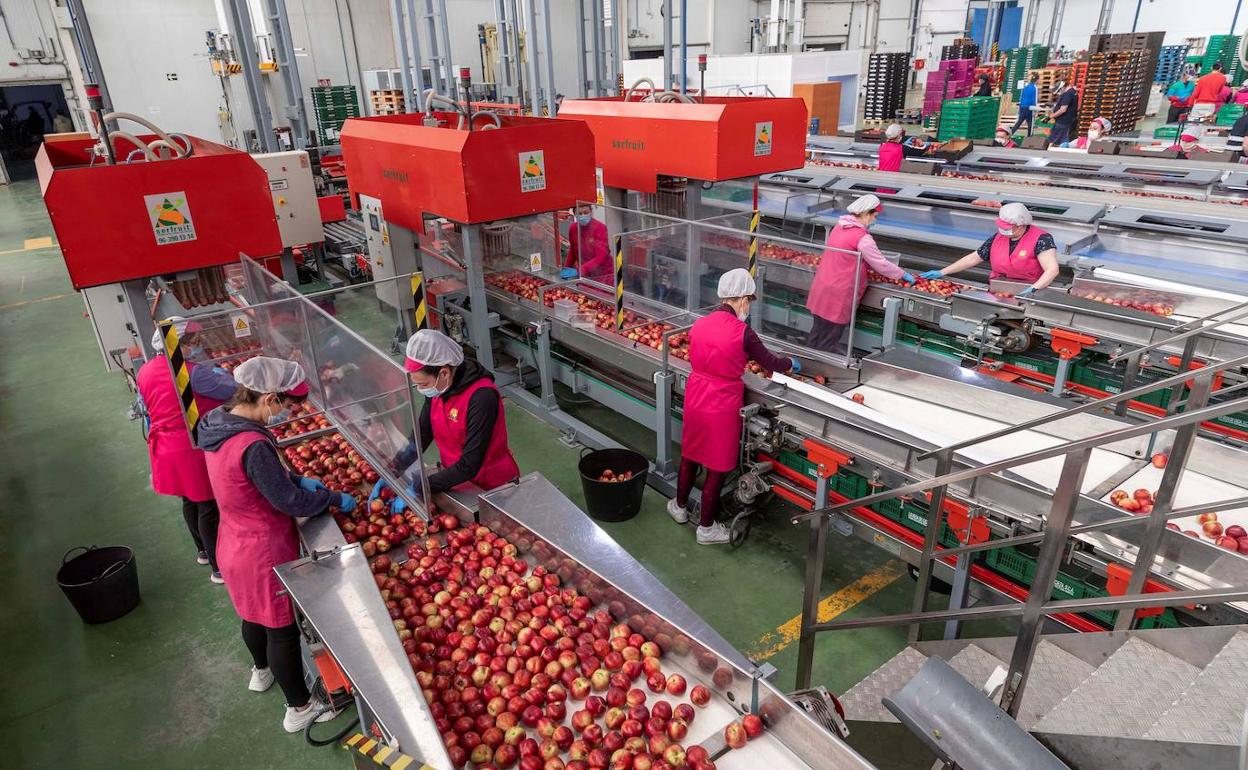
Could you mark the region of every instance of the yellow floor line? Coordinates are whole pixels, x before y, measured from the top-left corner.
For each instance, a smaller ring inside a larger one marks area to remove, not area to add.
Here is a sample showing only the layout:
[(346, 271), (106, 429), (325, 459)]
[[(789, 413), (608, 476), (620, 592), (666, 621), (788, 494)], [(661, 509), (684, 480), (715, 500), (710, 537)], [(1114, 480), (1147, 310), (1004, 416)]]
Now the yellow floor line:
[(25, 239), (24, 244), (24, 249), (29, 250), (51, 247), (53, 245), (53, 241), (51, 237), (44, 236), (44, 237), (33, 238)]
[(61, 294), (48, 296), (34, 299), (21, 301), (4, 305), (0, 305), (0, 311), (17, 308), (37, 303), (61, 299), (72, 296), (72, 292), (65, 294)]
[[(867, 573), (857, 580), (820, 601), (817, 611), (818, 622), (828, 622), (889, 585), (899, 577), (907, 572), (905, 565), (898, 561), (890, 561)], [(801, 616), (798, 615), (778, 627), (775, 631), (766, 633), (756, 641), (747, 655), (754, 660), (764, 660), (773, 656), (800, 638)]]

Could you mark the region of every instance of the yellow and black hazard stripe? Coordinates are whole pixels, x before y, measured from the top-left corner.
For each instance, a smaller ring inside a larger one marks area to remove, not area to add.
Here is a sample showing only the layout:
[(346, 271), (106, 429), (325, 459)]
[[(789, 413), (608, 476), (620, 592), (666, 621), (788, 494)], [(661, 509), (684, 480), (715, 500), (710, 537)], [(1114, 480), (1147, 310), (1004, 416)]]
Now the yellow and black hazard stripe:
[(370, 759), (379, 766), (389, 768), (393, 770), (434, 770), (432, 768), (418, 760), (361, 733), (356, 733), (343, 741), (343, 747), (349, 751), (353, 750)]
[(180, 340), (174, 323), (166, 320), (159, 324), (167, 356), (172, 370), (175, 386), (181, 403), (193, 444), (197, 442), (197, 428), (200, 417), (191, 386), (188, 363), (184, 358)]
[(622, 242), (622, 236), (617, 236), (615, 240), (614, 261), (615, 295), (615, 328), (618, 330), (623, 328), (625, 315), (624, 310), (624, 266)]
[(748, 251), (748, 271), (751, 277), (757, 278), (758, 230), (760, 219), (760, 211), (756, 208), (752, 214), (749, 227), (750, 237)]
[(414, 314), (415, 330), (425, 329), (428, 325), (428, 317), (427, 306), (422, 273), (418, 272), (411, 276), (410, 283), (413, 302)]

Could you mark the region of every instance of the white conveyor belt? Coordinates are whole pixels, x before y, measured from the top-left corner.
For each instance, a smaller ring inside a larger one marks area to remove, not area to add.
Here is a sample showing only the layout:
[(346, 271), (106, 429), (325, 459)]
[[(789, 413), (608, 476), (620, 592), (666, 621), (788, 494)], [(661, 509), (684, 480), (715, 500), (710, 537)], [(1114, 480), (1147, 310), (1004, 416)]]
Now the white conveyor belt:
[[(1172, 505), (1178, 508), (1217, 502), (1248, 495), (1248, 490), (1188, 469), (1183, 473)], [(1136, 489), (1146, 489), (1155, 494), (1160, 484), (1164, 471), (1149, 464), (1118, 487), (1131, 495)], [(1223, 511), (1210, 509), (1218, 513), (1218, 520), (1224, 527), (1235, 524), (1248, 528), (1248, 507)], [(1212, 540), (1205, 536), (1195, 514), (1194, 516), (1171, 520), (1182, 529), (1200, 532), (1202, 539)], [(1106, 495), (1103, 500), (1109, 503), (1111, 495)]]

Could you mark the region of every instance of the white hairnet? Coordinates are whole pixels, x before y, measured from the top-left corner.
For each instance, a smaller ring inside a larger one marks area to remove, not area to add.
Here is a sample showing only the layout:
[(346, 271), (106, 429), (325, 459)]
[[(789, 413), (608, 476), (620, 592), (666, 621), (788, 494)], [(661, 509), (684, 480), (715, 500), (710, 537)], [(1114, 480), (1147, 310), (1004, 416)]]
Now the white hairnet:
[(874, 211), (881, 208), (882, 204), (879, 198), (873, 194), (866, 194), (857, 198), (848, 206), (847, 211), (852, 214), (859, 214)]
[(417, 371), (425, 366), (457, 366), (463, 362), (464, 356), (462, 347), (446, 335), (435, 330), (423, 329), (411, 336), (407, 343), (405, 368), (409, 371)]
[(1098, 117), (1091, 122), (1094, 124), (1099, 124), (1104, 133), (1109, 133), (1111, 129), (1112, 125), (1111, 121), (1107, 118), (1103, 117)]
[(736, 268), (722, 274), (718, 283), (718, 298), (725, 299), (744, 297), (753, 295), (757, 288), (753, 278), (745, 268)]
[(889, 139), (896, 139), (904, 134), (904, 129), (900, 124), (894, 123), (888, 126), (885, 131), (885, 137)]
[(304, 385), (305, 374), (301, 365), (293, 361), (265, 356), (257, 356), (241, 363), (232, 371), (236, 382), (252, 391), (259, 393), (286, 393), (301, 390), (299, 386)]
[(1031, 213), (1024, 204), (1016, 202), (1003, 205), (999, 211), (998, 217), (999, 221), (1005, 222), (1015, 226), (1026, 225), (1031, 225), (1033, 221), (1033, 217)]
[[(172, 322), (179, 339), (185, 335), (187, 327), (187, 319), (181, 316), (172, 316), (164, 320), (167, 322)], [(158, 352), (165, 353), (164, 338), (159, 323), (154, 332), (151, 341), (153, 348)]]

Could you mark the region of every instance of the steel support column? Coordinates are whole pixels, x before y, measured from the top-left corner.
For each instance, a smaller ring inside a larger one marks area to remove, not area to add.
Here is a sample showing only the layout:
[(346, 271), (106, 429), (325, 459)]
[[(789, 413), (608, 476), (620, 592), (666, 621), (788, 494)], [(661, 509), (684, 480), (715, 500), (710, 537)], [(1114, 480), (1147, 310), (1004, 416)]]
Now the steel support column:
[(490, 331), (491, 327), (487, 302), (484, 288), (483, 247), (480, 229), (480, 225), (467, 225), (462, 228), (462, 243), (463, 257), (466, 268), (465, 279), (469, 303), (471, 310), (467, 315), (470, 338), (476, 351), (477, 359), (491, 374), (495, 369)]
[[(930, 489), (929, 515), (925, 532), (923, 549), (920, 554), (919, 573), (911, 609), (917, 613), (926, 612), (933, 563), (941, 525), (944, 519), (943, 506), (947, 487), (943, 485)], [(936, 455), (935, 478), (949, 473), (952, 468), (952, 453), (947, 451), (943, 451)], [(918, 642), (920, 627), (917, 623), (908, 628), (909, 642)]]
[(442, 60), (437, 21), (434, 5), (434, 0), (426, 0), (426, 7), (424, 17), (428, 33), (429, 43), (429, 57), (431, 74), (430, 85), (437, 93), (450, 97), (454, 86), (453, 77), (451, 83), (445, 83), (444, 70), (440, 65)]
[(501, 85), (507, 90), (499, 89), (500, 97), (515, 97), (514, 89), (515, 87), (512, 68), (515, 64), (515, 55), (513, 51), (512, 28), (512, 21), (507, 18), (507, 7), (504, 0), (495, 0), (496, 30), (499, 42), (500, 58), (500, 67), (501, 71), (496, 78), (496, 87)]
[(546, 103), (549, 117), (554, 118), (557, 112), (556, 97), (556, 91), (554, 81), (553, 44), (550, 16), (550, 0), (539, 0), (542, 4), (542, 12), (544, 51), (543, 55), (546, 77)]
[(668, 90), (672, 88), (673, 70), (673, 29), (672, 20), (673, 4), (672, 0), (664, 0), (662, 8), (663, 79), (660, 90)]
[(407, 6), (407, 23), (412, 65), (411, 81), (413, 85), (416, 101), (404, 110), (409, 113), (420, 112), (423, 108), (423, 97), (426, 86), (423, 76), (423, 55), (419, 32), (419, 15), (416, 5), (416, 0), (406, 0)]
[(656, 397), (655, 418), (656, 446), (655, 471), (664, 476), (672, 476), (675, 472), (674, 454), (672, 448), (673, 426), (672, 427), (673, 389), (674, 374), (671, 370), (656, 371), (653, 377)]
[[(589, 94), (587, 77), (586, 58), (589, 52), (587, 48), (587, 39), (585, 31), (585, 0), (576, 0), (575, 6), (576, 18), (577, 71), (578, 87), (577, 95), (581, 98), (586, 98)], [(594, 88), (597, 97), (596, 88), (596, 82)]]
[[(807, 689), (812, 685), (813, 661), (817, 632), (815, 627), (818, 622), (818, 606), (821, 599), (823, 572), (829, 526), (829, 518), (825, 515), (817, 515), (810, 520), (810, 537), (808, 543), (795, 689)], [(816, 482), (814, 510), (826, 507), (828, 498), (828, 479), (821, 476)]]
[(311, 138), (311, 129), (294, 51), (295, 50), (285, 0), (266, 0), (266, 4), (275, 51), (275, 62), (287, 93), (286, 119), (289, 121), (296, 149), (307, 148)]
[(1017, 717), (1036, 648), (1039, 643), (1045, 616), (1043, 610), (1045, 603), (1050, 599), (1051, 587), (1057, 576), (1061, 558), (1065, 549), (1072, 517), (1078, 503), (1085, 473), (1092, 449), (1086, 448), (1066, 454), (1051, 508), (1045, 523), (1045, 536), (1038, 555), (1036, 573), (1026, 600), (1000, 706), (1012, 717)]
[[(93, 83), (99, 88), (102, 107), (101, 114), (113, 113), (114, 109), (93, 37), (87, 15), (81, 0), (66, 0), (66, 6), (70, 17), (73, 33), (81, 53), (81, 62), (84, 72), (84, 82)], [(100, 127), (101, 133), (105, 135), (117, 127), (116, 121), (109, 121), (108, 125)], [(84, 105), (84, 112), (89, 112)]]
[[(414, 92), (412, 80), (408, 63), (410, 59), (407, 36), (404, 32), (405, 26), (404, 21), (403, 0), (391, 0), (390, 9), (394, 41), (395, 53), (399, 63), (400, 77), (404, 98), (405, 112), (416, 111), (417, 96)], [(412, 0), (408, 0), (409, 15), (412, 9)], [(409, 17), (409, 24), (414, 21)]]
[[(458, 94), (458, 80), (455, 75), (451, 54), (452, 46), (449, 31), (449, 25), (447, 14), (446, 0), (437, 0), (439, 8), (439, 24), (442, 38), (441, 43), (443, 52), (442, 59), (442, 67), (443, 75), (446, 81), (446, 91), (452, 100), (461, 99), (466, 103), (471, 100), (469, 94)], [(465, 104), (465, 110), (471, 112), (470, 108)]]
[(224, 6), (235, 46), (239, 57), (245, 86), (260, 147), (263, 152), (273, 152), (279, 149), (274, 132), (271, 112), (266, 97), (261, 86), (258, 70), (258, 59), (254, 43), (254, 33), (246, 0), (224, 0)]

